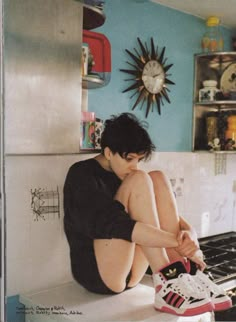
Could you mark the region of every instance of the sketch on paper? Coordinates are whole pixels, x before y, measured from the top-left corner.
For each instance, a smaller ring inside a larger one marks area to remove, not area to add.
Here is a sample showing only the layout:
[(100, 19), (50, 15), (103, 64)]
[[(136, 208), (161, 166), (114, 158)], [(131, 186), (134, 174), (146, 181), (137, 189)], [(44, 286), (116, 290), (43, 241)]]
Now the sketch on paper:
[(50, 190), (39, 188), (31, 189), (31, 208), (33, 212), (34, 217), (34, 221), (44, 220), (51, 219), (60, 218), (60, 205), (59, 190), (57, 186), (56, 190)]

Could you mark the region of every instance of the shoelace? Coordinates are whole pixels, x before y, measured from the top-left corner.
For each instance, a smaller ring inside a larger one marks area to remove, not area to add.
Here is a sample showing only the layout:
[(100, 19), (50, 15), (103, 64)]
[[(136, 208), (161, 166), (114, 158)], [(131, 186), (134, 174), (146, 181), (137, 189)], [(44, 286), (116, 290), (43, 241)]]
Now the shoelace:
[(192, 277), (191, 275), (184, 273), (185, 274), (180, 274), (176, 280), (177, 286), (181, 293), (183, 291), (184, 294), (197, 298), (202, 298), (206, 297), (206, 293), (204, 289), (198, 284), (196, 282)]
[(221, 292), (219, 293), (225, 294), (225, 291), (220, 287), (210, 280), (208, 276), (200, 271), (197, 271), (199, 272), (195, 275), (200, 281), (200, 282), (204, 283), (206, 285), (209, 292), (212, 291), (216, 293), (217, 293)]

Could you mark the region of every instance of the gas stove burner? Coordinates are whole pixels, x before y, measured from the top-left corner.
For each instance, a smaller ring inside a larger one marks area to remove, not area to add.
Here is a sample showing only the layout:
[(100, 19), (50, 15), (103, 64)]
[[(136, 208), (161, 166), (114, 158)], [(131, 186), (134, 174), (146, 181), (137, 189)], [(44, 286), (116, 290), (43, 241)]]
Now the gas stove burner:
[(225, 278), (228, 278), (234, 276), (236, 277), (236, 261), (235, 257), (236, 247), (236, 232), (231, 232), (229, 233), (212, 236), (200, 239), (199, 242), (204, 255), (208, 273), (210, 273), (213, 278), (215, 282), (220, 281)]
[(207, 268), (205, 271), (217, 284), (221, 284), (227, 293), (232, 299), (233, 307), (225, 311), (215, 312), (215, 321), (236, 321), (236, 260), (235, 256), (236, 246), (236, 232), (231, 232), (229, 233), (203, 238), (199, 240), (200, 246), (203, 252), (207, 266)]
[(230, 252), (236, 252), (236, 247), (232, 245), (229, 245), (225, 246), (221, 246), (221, 248), (226, 250)]

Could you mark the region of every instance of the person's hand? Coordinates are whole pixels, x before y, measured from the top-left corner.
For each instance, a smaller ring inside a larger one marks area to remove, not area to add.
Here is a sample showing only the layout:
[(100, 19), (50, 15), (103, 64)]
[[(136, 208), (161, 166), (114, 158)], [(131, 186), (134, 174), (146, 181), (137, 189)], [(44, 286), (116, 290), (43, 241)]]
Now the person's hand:
[(193, 257), (195, 254), (199, 249), (199, 245), (197, 240), (195, 240), (190, 231), (185, 230), (181, 230), (178, 235), (177, 238), (179, 245), (176, 249), (176, 250), (181, 256), (189, 258)]
[(194, 262), (195, 262), (198, 268), (202, 271), (206, 268), (206, 264), (204, 261), (203, 254), (201, 250), (199, 249), (199, 245), (197, 240), (195, 240), (190, 231), (180, 231), (177, 237), (177, 238), (179, 245), (176, 249), (179, 254), (184, 257), (186, 257), (190, 259)]
[(202, 251), (200, 249), (196, 251), (194, 255), (190, 258), (193, 262), (195, 262), (199, 270), (200, 269), (202, 272), (206, 267), (206, 262), (205, 264), (204, 259)]

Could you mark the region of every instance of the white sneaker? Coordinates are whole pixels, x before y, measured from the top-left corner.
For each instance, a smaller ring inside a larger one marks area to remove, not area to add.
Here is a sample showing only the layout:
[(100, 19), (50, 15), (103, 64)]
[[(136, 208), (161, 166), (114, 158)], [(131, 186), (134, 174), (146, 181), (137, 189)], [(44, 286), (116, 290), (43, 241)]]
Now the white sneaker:
[(187, 274), (184, 266), (182, 262), (175, 262), (160, 270), (157, 274), (153, 274), (153, 279), (156, 293), (155, 294), (155, 309), (164, 312), (177, 315), (184, 316), (191, 316), (200, 314), (214, 310), (211, 302), (207, 296), (206, 292), (201, 289), (196, 283), (190, 274)]
[(209, 298), (211, 299), (212, 303), (214, 306), (214, 311), (219, 311), (228, 309), (232, 307), (232, 301), (229, 296), (226, 295), (226, 293), (223, 288), (211, 281), (207, 275), (202, 272), (202, 271), (198, 270), (196, 274), (192, 276), (195, 281), (200, 284), (207, 293)]
[(208, 275), (197, 269), (197, 267), (195, 263), (190, 260), (188, 260), (185, 266), (187, 270), (191, 275), (195, 281), (201, 288), (207, 292), (207, 294), (208, 298), (212, 300), (211, 301), (214, 307), (214, 311), (219, 311), (228, 309), (232, 307), (232, 301), (230, 297), (226, 295), (226, 293), (223, 288), (213, 282), (208, 276)]

